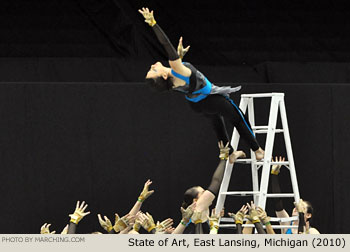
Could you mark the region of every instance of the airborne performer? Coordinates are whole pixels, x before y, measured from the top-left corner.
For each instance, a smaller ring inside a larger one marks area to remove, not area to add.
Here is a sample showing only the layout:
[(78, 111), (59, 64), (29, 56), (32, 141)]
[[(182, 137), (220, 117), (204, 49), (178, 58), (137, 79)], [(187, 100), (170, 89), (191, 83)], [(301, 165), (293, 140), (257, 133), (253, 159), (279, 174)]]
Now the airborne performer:
[[(156, 22), (153, 15), (153, 11), (150, 12), (148, 8), (143, 8), (139, 11), (143, 16), (146, 22), (151, 26), (159, 41), (167, 52), (170, 67), (165, 67), (159, 62), (152, 65), (146, 76), (146, 83), (158, 91), (165, 91), (172, 90), (184, 93), (189, 104), (194, 111), (201, 113), (210, 120), (217, 136), (218, 140), (225, 143), (230, 142), (225, 125), (225, 120), (236, 127), (241, 137), (248, 143), (250, 147), (255, 153), (257, 161), (264, 158), (264, 152), (258, 143), (247, 118), (234, 102), (230, 99), (229, 94), (240, 90), (241, 86), (233, 88), (228, 86), (224, 87), (215, 86), (200, 72), (191, 64), (187, 62), (182, 62), (181, 58), (188, 51), (189, 47), (183, 50), (182, 43), (182, 38), (180, 38), (178, 53), (175, 49), (164, 32)], [(233, 149), (231, 145), (229, 160), (232, 164), (234, 160)]]

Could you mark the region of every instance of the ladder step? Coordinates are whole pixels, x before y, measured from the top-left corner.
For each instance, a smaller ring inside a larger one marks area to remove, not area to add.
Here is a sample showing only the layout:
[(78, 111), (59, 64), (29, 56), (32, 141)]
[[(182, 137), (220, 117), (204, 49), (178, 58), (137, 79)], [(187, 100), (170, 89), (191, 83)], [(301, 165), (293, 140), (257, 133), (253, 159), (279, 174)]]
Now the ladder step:
[(281, 197), (285, 198), (289, 197), (293, 198), (296, 196), (292, 193), (281, 193), (279, 194), (268, 194), (265, 196), (272, 198), (283, 198)]
[[(268, 133), (268, 130), (264, 129), (262, 130), (253, 130), (255, 134), (263, 134), (266, 133), (264, 134)], [(282, 133), (285, 131), (282, 129), (277, 129), (276, 128), (275, 133)]]
[[(264, 164), (264, 160), (258, 161), (251, 159), (237, 159), (235, 162), (235, 163), (248, 164), (252, 163), (253, 161), (253, 163), (258, 165), (262, 165)], [(283, 165), (289, 165), (289, 161), (286, 161), (282, 162), (270, 162), (271, 165), (276, 165), (274, 164)]]
[[(219, 194), (224, 195), (241, 196), (257, 195), (261, 193), (258, 191), (230, 191), (228, 192), (222, 192)], [(295, 195), (292, 193), (282, 193), (274, 194), (270, 193), (272, 194), (266, 194), (266, 197), (275, 198), (283, 198), (292, 197), (292, 199)]]
[(257, 191), (232, 191), (230, 192), (222, 192), (219, 194), (224, 195), (240, 196), (253, 195), (257, 195), (261, 192)]
[(258, 94), (242, 94), (241, 97), (244, 98), (242, 97), (247, 98), (262, 98), (267, 97), (280, 96), (284, 96), (284, 93), (260, 93)]

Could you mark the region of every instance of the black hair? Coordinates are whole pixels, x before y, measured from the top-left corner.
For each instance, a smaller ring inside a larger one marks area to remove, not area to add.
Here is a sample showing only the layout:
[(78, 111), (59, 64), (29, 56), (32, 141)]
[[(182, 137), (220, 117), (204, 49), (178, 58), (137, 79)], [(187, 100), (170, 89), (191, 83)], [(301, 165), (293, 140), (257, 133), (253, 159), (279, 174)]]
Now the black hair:
[(306, 220), (309, 221), (311, 224), (311, 220), (313, 216), (313, 212), (314, 212), (313, 208), (310, 202), (308, 201), (304, 201), (307, 205), (307, 213), (311, 214), (312, 216)]
[(193, 203), (193, 199), (197, 198), (197, 197), (199, 193), (198, 186), (194, 186), (186, 190), (184, 194), (184, 199), (182, 205), (183, 208), (185, 209), (190, 205)]
[(173, 85), (172, 79), (173, 78), (169, 77), (166, 79), (160, 76), (159, 76), (155, 78), (146, 78), (145, 81), (146, 85), (150, 86), (151, 88), (156, 90), (160, 92), (167, 91), (171, 90), (171, 89)]

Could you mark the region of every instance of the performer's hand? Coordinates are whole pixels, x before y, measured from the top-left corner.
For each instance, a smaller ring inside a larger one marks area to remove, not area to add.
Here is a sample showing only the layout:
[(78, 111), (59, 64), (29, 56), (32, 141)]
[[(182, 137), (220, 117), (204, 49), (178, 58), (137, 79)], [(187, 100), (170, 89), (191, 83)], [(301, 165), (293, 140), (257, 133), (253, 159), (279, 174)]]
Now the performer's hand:
[(89, 212), (85, 212), (86, 209), (88, 205), (86, 204), (85, 206), (85, 202), (84, 200), (81, 204), (81, 206), (79, 201), (77, 201), (76, 208), (73, 214), (70, 214), (69, 217), (71, 217), (70, 223), (71, 222), (77, 224), (81, 221), (82, 218), (91, 213)]
[(261, 207), (257, 207), (258, 216), (263, 223), (264, 224), (268, 223), (270, 222), (270, 218), (267, 214)]
[(296, 209), (299, 213), (303, 213), (306, 214), (307, 212), (307, 205), (301, 198), (298, 203), (294, 202), (295, 207)]
[(229, 153), (230, 147), (227, 146), (229, 146), (229, 142), (228, 141), (224, 147), (224, 145), (222, 141), (219, 141), (218, 144), (219, 150), (220, 148), (220, 153), (219, 158), (222, 160), (227, 160), (229, 156)]
[(173, 219), (169, 218), (161, 222), (158, 221), (156, 225), (156, 232), (154, 232), (158, 234), (161, 233), (165, 233), (165, 230), (172, 227), (173, 223)]
[(121, 218), (120, 218), (118, 214), (116, 212), (115, 217), (115, 226), (114, 224), (113, 228), (115, 231), (117, 233), (127, 228), (133, 223), (132, 225), (134, 225), (134, 221), (136, 216), (134, 215), (127, 214)]
[(141, 11), (141, 9), (137, 10), (142, 14), (145, 19), (145, 22), (149, 24), (150, 26), (154, 26), (156, 23), (156, 22), (153, 15), (153, 10), (150, 12), (148, 8), (144, 8), (144, 6)]
[(183, 38), (181, 37), (180, 36), (179, 43), (177, 48), (177, 52), (180, 58), (183, 59), (183, 58), (188, 51), (190, 47), (190, 46), (185, 47), (187, 48), (183, 48), (183, 46), (182, 42)]
[(244, 218), (248, 211), (248, 207), (245, 205), (243, 205), (239, 211), (236, 214), (230, 213), (227, 214), (234, 219), (236, 224), (243, 224), (243, 222)]
[(154, 193), (154, 190), (149, 191), (149, 187), (152, 183), (153, 182), (148, 179), (144, 185), (144, 186), (143, 190), (138, 198), (138, 201), (142, 202)]
[(111, 222), (106, 215), (105, 217), (104, 215), (104, 221), (102, 218), (100, 214), (98, 214), (98, 219), (100, 224), (102, 228), (108, 232), (110, 232), (113, 228), (113, 226)]
[[(280, 173), (280, 169), (282, 165), (278, 164), (280, 165), (273, 165), (271, 169), (271, 174), (276, 175), (278, 175)], [(272, 157), (272, 162), (283, 162), (285, 161), (285, 157), (282, 158), (280, 155), (279, 160), (277, 156), (275, 157), (275, 161)]]
[(153, 217), (147, 212), (146, 214), (142, 213), (139, 219), (141, 223), (141, 225), (147, 232), (151, 232), (155, 227), (156, 229), (156, 226), (154, 222)]
[(182, 216), (182, 220), (183, 222), (188, 223), (193, 214), (194, 210), (196, 206), (196, 202), (193, 203), (185, 209), (182, 207), (180, 208)]
[(50, 232), (49, 227), (52, 225), (47, 223), (46, 223), (41, 227), (41, 231), (40, 234), (54, 234), (57, 232), (55, 231)]
[(217, 214), (216, 215), (216, 210), (217, 209), (213, 208), (211, 214), (210, 218), (209, 216), (208, 216), (210, 228), (211, 229), (215, 228), (217, 231), (219, 228), (219, 220), (221, 216), (221, 212)]
[(246, 217), (251, 221), (253, 222), (251, 223), (255, 223), (260, 222), (258, 210), (257, 212), (256, 207), (253, 201), (251, 201), (251, 204), (247, 203), (247, 206), (249, 210), (249, 215)]

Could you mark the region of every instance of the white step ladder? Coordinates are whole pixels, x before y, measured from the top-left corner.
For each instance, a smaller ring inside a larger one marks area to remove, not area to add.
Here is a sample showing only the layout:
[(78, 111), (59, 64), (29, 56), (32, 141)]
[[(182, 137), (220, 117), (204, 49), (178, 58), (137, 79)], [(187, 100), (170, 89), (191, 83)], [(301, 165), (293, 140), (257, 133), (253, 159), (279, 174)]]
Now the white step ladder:
[[(294, 162), (285, 106), (284, 99), (284, 93), (262, 93), (258, 94), (241, 94), (240, 108), (245, 114), (248, 107), (248, 118), (253, 130), (255, 134), (267, 133), (265, 148), (265, 155), (263, 160), (257, 161), (255, 157), (255, 153), (251, 150), (251, 159), (238, 159), (235, 163), (251, 164), (252, 180), (253, 191), (227, 191), (229, 186), (233, 165), (227, 162), (223, 179), (217, 199), (216, 212), (220, 212), (224, 205), (225, 201), (227, 195), (238, 196), (252, 196), (256, 205), (264, 209), (265, 209), (267, 198), (278, 197), (289, 197), (294, 198), (294, 202), (298, 202), (300, 198)], [(291, 193), (281, 193), (279, 194), (267, 193), (271, 166), (275, 164), (279, 164), (289, 168), (293, 192)], [(267, 126), (255, 126), (254, 107), (254, 98), (271, 98), (269, 121)], [(275, 135), (277, 133), (283, 133), (287, 155), (287, 161), (283, 162), (271, 162)], [(232, 147), (237, 150), (240, 137), (236, 128), (235, 128), (232, 136), (231, 143)], [(288, 218), (271, 218), (271, 222), (279, 222), (277, 221), (287, 222), (298, 219), (296, 217), (292, 217)], [(278, 110), (280, 110), (282, 129), (276, 129)], [(272, 225), (273, 228), (297, 228), (297, 226), (290, 226)], [(220, 222), (234, 222), (232, 218), (221, 218)], [(258, 170), (262, 167), (260, 186), (259, 185)], [(234, 227), (234, 224), (220, 224), (220, 227)], [(255, 226), (253, 225), (246, 224), (242, 226)], [(241, 207), (237, 206), (237, 210)]]

